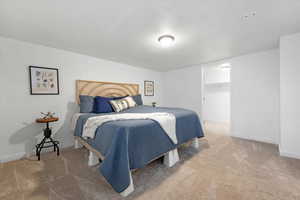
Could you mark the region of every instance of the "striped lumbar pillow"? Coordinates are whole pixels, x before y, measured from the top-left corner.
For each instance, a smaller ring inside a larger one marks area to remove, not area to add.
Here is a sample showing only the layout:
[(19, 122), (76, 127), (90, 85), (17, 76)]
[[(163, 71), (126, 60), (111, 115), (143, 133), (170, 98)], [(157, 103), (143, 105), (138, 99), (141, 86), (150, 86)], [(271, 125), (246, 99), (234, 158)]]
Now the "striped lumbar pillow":
[(137, 105), (135, 101), (134, 101), (132, 97), (128, 96), (130, 97), (126, 97), (118, 100), (111, 100), (110, 103), (112, 106), (115, 112), (120, 112), (129, 108), (135, 107)]

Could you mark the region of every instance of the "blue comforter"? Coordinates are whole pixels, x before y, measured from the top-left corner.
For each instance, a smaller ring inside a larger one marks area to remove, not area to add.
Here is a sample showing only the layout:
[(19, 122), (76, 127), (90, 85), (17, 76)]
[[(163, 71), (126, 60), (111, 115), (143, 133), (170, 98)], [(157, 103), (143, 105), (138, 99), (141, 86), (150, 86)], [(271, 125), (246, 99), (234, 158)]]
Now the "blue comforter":
[[(95, 138), (86, 140), (88, 143), (105, 156), (100, 168), (101, 173), (117, 192), (122, 192), (130, 185), (130, 170), (144, 167), (148, 163), (152, 160), (177, 147), (177, 146), (197, 137), (199, 138), (204, 136), (198, 116), (195, 112), (189, 110), (176, 108), (154, 108), (150, 106), (138, 106), (127, 110), (123, 113), (141, 113), (166, 112), (174, 114), (176, 118), (176, 133), (178, 141), (178, 144), (174, 144), (161, 127), (158, 122), (151, 120), (124, 120), (107, 122), (99, 127), (96, 131)], [(83, 127), (88, 118), (99, 115), (100, 114), (87, 114), (80, 116), (76, 124), (75, 135), (80, 136), (82, 135)]]

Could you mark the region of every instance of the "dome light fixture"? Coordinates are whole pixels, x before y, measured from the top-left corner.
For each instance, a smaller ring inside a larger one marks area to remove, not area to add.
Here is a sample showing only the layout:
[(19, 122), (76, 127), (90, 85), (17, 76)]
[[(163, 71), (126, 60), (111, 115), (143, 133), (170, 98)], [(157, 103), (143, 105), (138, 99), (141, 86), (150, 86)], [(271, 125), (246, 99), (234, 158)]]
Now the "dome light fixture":
[(163, 35), (159, 37), (158, 40), (158, 41), (162, 47), (169, 47), (173, 45), (175, 41), (175, 37), (171, 35)]

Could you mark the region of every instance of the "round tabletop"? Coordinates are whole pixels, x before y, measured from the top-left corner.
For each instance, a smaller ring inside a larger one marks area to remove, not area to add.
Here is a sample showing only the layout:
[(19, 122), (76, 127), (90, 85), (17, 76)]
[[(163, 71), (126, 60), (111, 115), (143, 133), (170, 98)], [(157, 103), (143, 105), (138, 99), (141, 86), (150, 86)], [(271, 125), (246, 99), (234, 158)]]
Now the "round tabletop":
[(39, 123), (46, 123), (55, 122), (59, 120), (59, 118), (54, 118), (56, 117), (52, 118), (42, 118), (36, 119), (36, 122)]

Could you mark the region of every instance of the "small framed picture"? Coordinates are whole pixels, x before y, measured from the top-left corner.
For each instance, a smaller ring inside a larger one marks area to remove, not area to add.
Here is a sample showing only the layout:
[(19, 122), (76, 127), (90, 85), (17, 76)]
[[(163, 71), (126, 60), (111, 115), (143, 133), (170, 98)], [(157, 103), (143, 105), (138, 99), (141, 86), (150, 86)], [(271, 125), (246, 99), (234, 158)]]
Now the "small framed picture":
[(59, 95), (59, 80), (58, 69), (56, 68), (47, 68), (43, 67), (29, 66), (30, 84), (30, 91), (31, 95)]
[(148, 80), (144, 81), (144, 95), (147, 96), (154, 96), (154, 81), (146, 81)]

